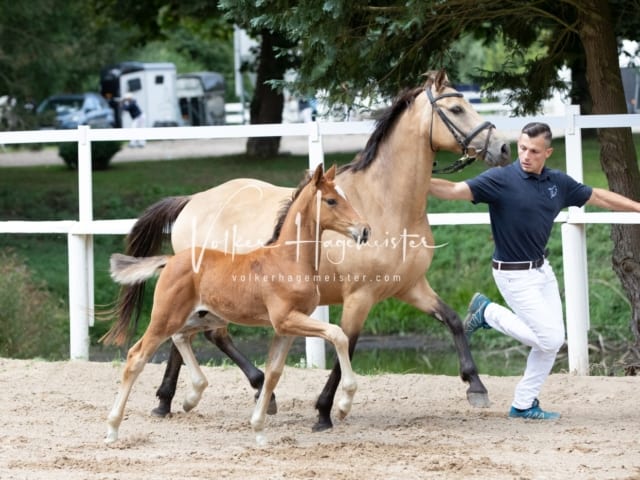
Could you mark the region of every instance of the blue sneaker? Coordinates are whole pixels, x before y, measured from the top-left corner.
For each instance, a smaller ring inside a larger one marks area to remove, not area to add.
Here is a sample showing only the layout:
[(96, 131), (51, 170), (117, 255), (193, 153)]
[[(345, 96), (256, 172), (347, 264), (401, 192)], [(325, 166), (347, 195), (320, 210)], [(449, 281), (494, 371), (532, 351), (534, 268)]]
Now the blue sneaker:
[(538, 399), (534, 399), (533, 403), (531, 407), (527, 409), (518, 409), (512, 406), (509, 412), (509, 418), (520, 418), (538, 420), (554, 420), (560, 418), (560, 414), (558, 413), (545, 411), (540, 408)]
[(488, 324), (487, 324), (484, 318), (484, 312), (486, 307), (491, 301), (485, 296), (479, 293), (475, 293), (471, 300), (468, 308), (468, 312), (464, 320), (464, 328), (467, 339), (469, 339), (474, 332), (481, 328), (488, 329), (493, 328)]

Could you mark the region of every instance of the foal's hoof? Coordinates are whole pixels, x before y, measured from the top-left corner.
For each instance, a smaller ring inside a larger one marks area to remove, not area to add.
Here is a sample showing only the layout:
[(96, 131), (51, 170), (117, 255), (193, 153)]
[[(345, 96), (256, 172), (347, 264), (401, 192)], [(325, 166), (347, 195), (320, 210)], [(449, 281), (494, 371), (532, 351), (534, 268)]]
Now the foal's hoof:
[(276, 415), (278, 410), (275, 395), (273, 393), (268, 406), (267, 413), (269, 415)]
[(489, 401), (488, 393), (483, 393), (473, 392), (467, 391), (467, 398), (470, 405), (476, 408), (488, 408), (491, 404), (490, 399)]
[[(275, 394), (273, 392), (266, 413), (269, 415), (273, 415), (277, 414), (278, 409), (277, 408), (277, 404)], [(260, 391), (255, 392), (255, 401), (257, 402), (258, 399), (260, 395)]]

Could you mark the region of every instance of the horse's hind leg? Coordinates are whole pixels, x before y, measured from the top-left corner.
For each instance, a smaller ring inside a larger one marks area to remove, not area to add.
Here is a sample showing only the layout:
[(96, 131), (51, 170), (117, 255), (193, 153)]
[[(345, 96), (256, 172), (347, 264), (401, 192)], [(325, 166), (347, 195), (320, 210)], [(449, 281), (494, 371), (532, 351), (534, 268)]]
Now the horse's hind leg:
[[(264, 373), (259, 369), (236, 347), (231, 338), (226, 327), (222, 327), (214, 330), (209, 330), (204, 332), (205, 337), (212, 342), (236, 364), (240, 368), (247, 378), (251, 386), (257, 390), (255, 397), (257, 401), (264, 383)], [(272, 394), (268, 407), (267, 414), (277, 414), (277, 407), (275, 394)]]
[(470, 404), (475, 407), (488, 407), (490, 403), (487, 390), (480, 379), (475, 363), (473, 359), (460, 317), (451, 307), (444, 303), (430, 287), (425, 279), (424, 284), (419, 284), (406, 295), (398, 298), (433, 316), (445, 324), (451, 332), (459, 359), (460, 365), (460, 375), (463, 381), (468, 382), (467, 397)]
[(191, 379), (191, 386), (185, 397), (183, 404), (184, 411), (188, 412), (194, 408), (199, 402), (202, 396), (203, 391), (207, 387), (208, 382), (199, 365), (191, 347), (191, 337), (180, 333), (172, 335), (172, 340), (179, 351), (188, 369)]
[(270, 347), (266, 368), (266, 372), (265, 381), (255, 406), (251, 419), (251, 424), (255, 434), (257, 444), (261, 446), (266, 444), (267, 441), (264, 432), (264, 427), (266, 419), (266, 414), (270, 404), (270, 400), (283, 371), (287, 354), (295, 337), (275, 334)]

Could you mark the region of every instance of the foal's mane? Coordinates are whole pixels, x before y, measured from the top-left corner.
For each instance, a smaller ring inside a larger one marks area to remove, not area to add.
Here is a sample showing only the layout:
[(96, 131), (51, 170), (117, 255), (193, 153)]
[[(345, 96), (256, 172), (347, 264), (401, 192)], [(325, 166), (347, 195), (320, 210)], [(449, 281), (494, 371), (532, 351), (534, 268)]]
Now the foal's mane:
[(279, 237), (286, 217), (292, 205), (306, 185), (310, 182), (313, 176), (313, 171), (309, 170), (305, 176), (301, 181), (292, 195), (291, 198), (283, 201), (279, 210), (276, 223), (271, 238), (264, 245), (271, 245), (277, 241)]
[(404, 90), (396, 97), (392, 105), (385, 110), (379, 119), (377, 119), (374, 131), (369, 138), (364, 150), (358, 153), (352, 162), (341, 167), (337, 173), (341, 173), (347, 171), (355, 172), (365, 170), (369, 167), (376, 157), (379, 146), (385, 141), (399, 117), (403, 114), (405, 110), (411, 106), (417, 96), (424, 91), (424, 86)]

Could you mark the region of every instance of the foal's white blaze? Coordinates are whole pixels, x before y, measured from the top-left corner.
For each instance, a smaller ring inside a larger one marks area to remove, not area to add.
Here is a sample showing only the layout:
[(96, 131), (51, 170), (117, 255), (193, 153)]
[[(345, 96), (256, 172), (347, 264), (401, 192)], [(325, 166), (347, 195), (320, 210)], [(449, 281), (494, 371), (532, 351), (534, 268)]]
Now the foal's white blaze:
[(339, 185), (335, 184), (335, 189), (338, 194), (344, 199), (347, 200), (347, 198), (346, 194)]

